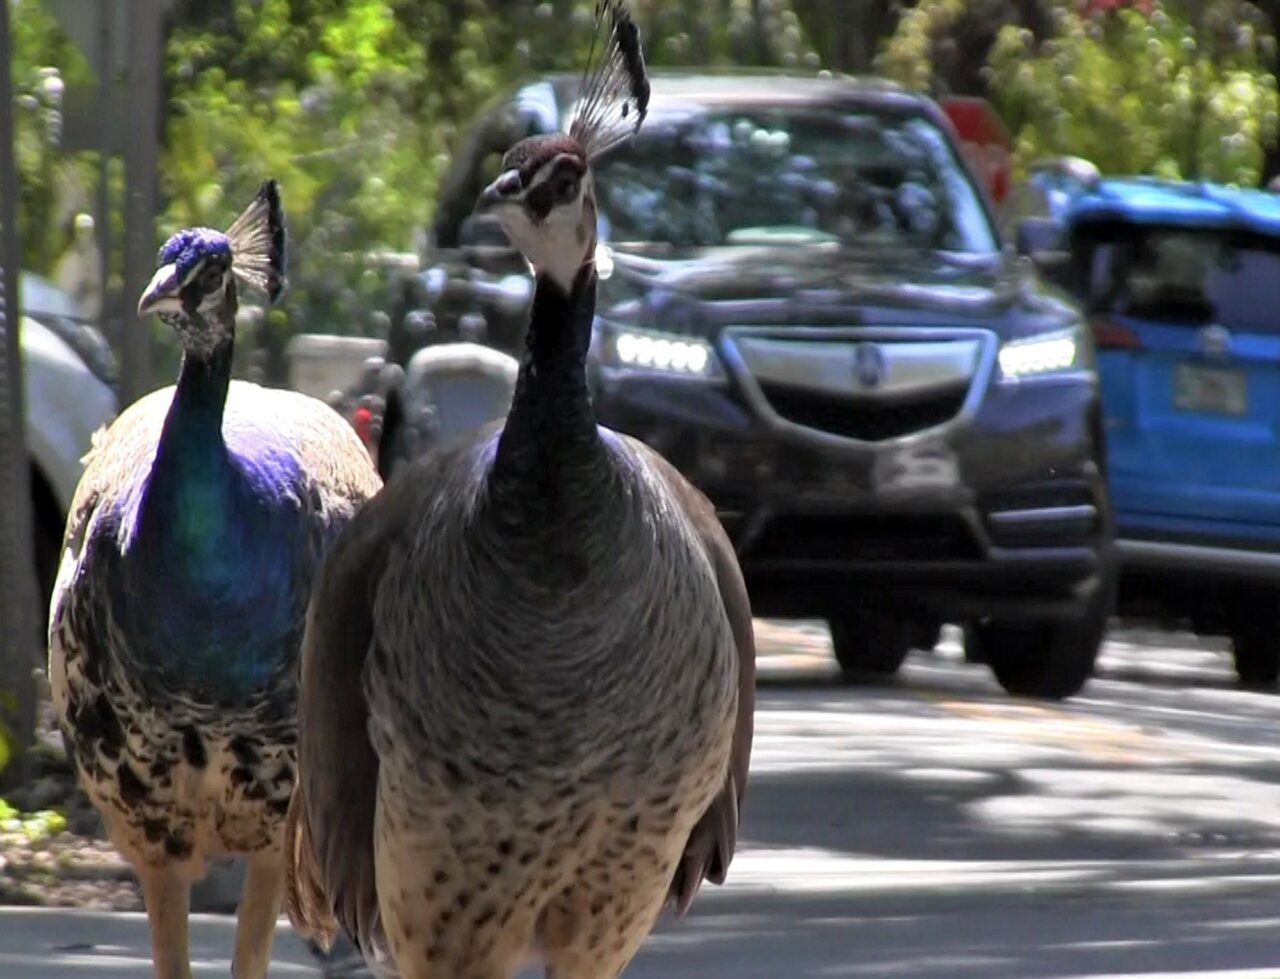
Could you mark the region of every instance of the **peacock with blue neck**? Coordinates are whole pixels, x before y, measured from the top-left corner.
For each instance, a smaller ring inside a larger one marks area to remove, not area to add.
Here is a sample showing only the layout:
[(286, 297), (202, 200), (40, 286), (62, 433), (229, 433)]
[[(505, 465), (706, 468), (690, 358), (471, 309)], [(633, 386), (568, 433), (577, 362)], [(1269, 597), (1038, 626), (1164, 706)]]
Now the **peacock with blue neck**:
[(297, 669), (312, 579), (337, 535), (382, 484), (355, 431), (326, 404), (293, 392), (267, 389), (231, 378), (236, 314), (241, 290), (257, 292), (273, 303), (285, 288), (285, 231), (279, 188), (269, 180), (225, 233), (203, 227), (179, 231), (160, 250), (157, 271), (139, 301), (139, 315), (155, 313), (176, 332), (184, 351), (177, 383), (139, 399), (96, 439), (71, 508), (50, 618), (49, 677), (62, 732), (82, 784), (102, 816), (110, 837), (139, 875), (150, 916), (156, 979), (189, 979), (185, 895), (212, 855), (247, 855), (248, 867), (232, 970), (237, 979), (264, 979), (283, 882), (281, 835), (295, 776)]

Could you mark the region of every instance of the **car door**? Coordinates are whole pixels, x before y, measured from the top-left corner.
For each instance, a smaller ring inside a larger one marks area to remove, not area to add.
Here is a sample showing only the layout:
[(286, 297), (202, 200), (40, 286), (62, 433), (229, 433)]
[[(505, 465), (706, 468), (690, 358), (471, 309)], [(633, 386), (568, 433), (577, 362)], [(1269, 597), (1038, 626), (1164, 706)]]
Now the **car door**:
[(1097, 342), (1107, 433), (1109, 473), (1121, 536), (1156, 533), (1215, 539), (1280, 542), (1280, 240), (1223, 228), (1114, 224), (1076, 229), (1073, 245)]

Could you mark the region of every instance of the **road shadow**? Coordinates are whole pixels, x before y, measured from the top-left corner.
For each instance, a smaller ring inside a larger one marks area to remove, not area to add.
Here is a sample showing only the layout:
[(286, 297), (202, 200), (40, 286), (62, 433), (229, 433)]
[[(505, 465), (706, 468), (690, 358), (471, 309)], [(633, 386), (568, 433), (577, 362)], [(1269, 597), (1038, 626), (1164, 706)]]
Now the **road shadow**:
[[(1036, 819), (1034, 805), (1018, 805), (1020, 800), (1036, 802), (1035, 791), (1015, 770), (972, 773), (976, 778), (957, 772), (933, 772), (919, 763), (895, 773), (837, 770), (818, 772), (761, 774), (752, 778), (740, 836), (747, 846), (820, 849), (882, 860), (943, 861), (1049, 861), (1182, 860), (1206, 849), (1187, 845), (1195, 833), (1239, 845), (1242, 826), (1227, 820), (1209, 824), (1193, 819), (1176, 828), (1164, 824), (1153, 832), (1094, 831), (1056, 819), (1051, 805)], [(1008, 821), (984, 815), (985, 802), (1012, 800), (1020, 818)], [(1280, 845), (1280, 826), (1267, 842)], [(1251, 842), (1259, 842), (1260, 833), (1250, 833)], [(1086, 779), (1090, 769), (1077, 769)]]
[[(940, 649), (912, 651), (902, 671), (888, 678), (862, 674), (851, 682), (842, 678), (835, 664), (824, 625), (805, 621), (793, 623), (761, 620), (765, 623), (756, 627), (767, 636), (759, 649), (760, 686), (773, 689), (815, 689), (835, 685), (872, 690), (905, 688), (949, 694), (957, 684), (965, 695), (980, 694), (984, 679), (998, 691), (993, 679), (982, 664), (965, 664), (959, 649), (959, 632), (952, 630)], [(1280, 692), (1280, 687), (1241, 687), (1234, 673), (1229, 641), (1219, 637), (1117, 624), (1109, 633), (1095, 675), (1096, 680), (1171, 689), (1241, 690), (1272, 695)], [(932, 675), (937, 667), (949, 671), (940, 677)]]
[(664, 921), (626, 973), (627, 979), (680, 979), (731, 975), (736, 979), (800, 979), (804, 977), (864, 977), (872, 979), (1027, 979), (1098, 976), (1163, 976), (1233, 969), (1231, 979), (1252, 979), (1280, 975), (1280, 942), (1275, 901), (1265, 896), (1223, 897), (1206, 891), (1195, 898), (1161, 897), (1141, 902), (1093, 896), (1076, 900), (1030, 894), (995, 898), (957, 893), (909, 897), (787, 894), (737, 895), (727, 891), (699, 901), (686, 922)]

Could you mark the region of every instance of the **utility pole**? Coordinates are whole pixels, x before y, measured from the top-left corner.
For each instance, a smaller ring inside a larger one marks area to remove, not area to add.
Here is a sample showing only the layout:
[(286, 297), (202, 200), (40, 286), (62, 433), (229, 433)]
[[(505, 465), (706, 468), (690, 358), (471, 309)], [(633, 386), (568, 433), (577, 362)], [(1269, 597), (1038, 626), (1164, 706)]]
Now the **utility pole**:
[(147, 285), (154, 270), (157, 247), (155, 225), (158, 208), (157, 190), (161, 110), (161, 72), (163, 56), (163, 6), (155, 0), (125, 0), (129, 14), (127, 88), (127, 101), (133, 123), (123, 151), (126, 186), (124, 268), (121, 330), (122, 400), (127, 405), (152, 388), (150, 319), (141, 323), (131, 314), (132, 304)]
[[(123, 319), (119, 315), (118, 297), (111, 287), (112, 261), (112, 220), (110, 177), (112, 152), (106, 144), (99, 145), (95, 210), (95, 225), (99, 262), (99, 281), (101, 285), (100, 328), (117, 353), (121, 348)], [(99, 74), (109, 76), (114, 54), (113, 41), (114, 10), (117, 0), (99, 0), (99, 15), (95, 25), (97, 37), (88, 36), (85, 44), (96, 45), (92, 63), (101, 66)], [(109, 77), (103, 77), (92, 94), (95, 116), (101, 120), (111, 120), (113, 111), (113, 86)]]
[(0, 236), (0, 475), (0, 642), (0, 714), (14, 753), (0, 777), (4, 784), (15, 785), (27, 781), (28, 750), (35, 735), (36, 689), (33, 671), (34, 656), (40, 645), (35, 607), (37, 599), (32, 542), (30, 470), (25, 446), (23, 377), (19, 330), (19, 274), (21, 255), (17, 225), (18, 176), (14, 150), (14, 109), (9, 1), (0, 2)]
[[(93, 85), (73, 86), (68, 90), (63, 144), (69, 151), (94, 150), (102, 155), (95, 219), (104, 270), (104, 322), (121, 361), (120, 394), (123, 408), (152, 387), (150, 326), (139, 322), (132, 308), (153, 270), (157, 243), (155, 225), (158, 208), (157, 176), (162, 122), (162, 85), (164, 22), (174, 0), (42, 0), (72, 40), (87, 57), (96, 77)], [(106, 175), (108, 158), (121, 158), (125, 169), (124, 219), (123, 238), (111, 233), (112, 216)], [(109, 271), (115, 266), (113, 247), (123, 251), (123, 293), (109, 288)]]

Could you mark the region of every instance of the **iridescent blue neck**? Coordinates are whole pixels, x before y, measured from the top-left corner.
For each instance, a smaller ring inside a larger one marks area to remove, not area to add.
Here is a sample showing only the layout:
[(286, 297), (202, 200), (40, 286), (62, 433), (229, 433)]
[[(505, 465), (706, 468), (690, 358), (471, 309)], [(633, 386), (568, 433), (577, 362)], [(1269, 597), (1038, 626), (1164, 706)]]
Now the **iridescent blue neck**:
[(232, 519), (232, 467), (221, 429), (231, 377), (233, 341), (229, 339), (208, 352), (185, 352), (174, 396), (161, 433), (139, 522), (140, 535), (147, 538), (154, 529), (157, 539), (166, 539), (194, 557), (217, 544), (228, 521)]

